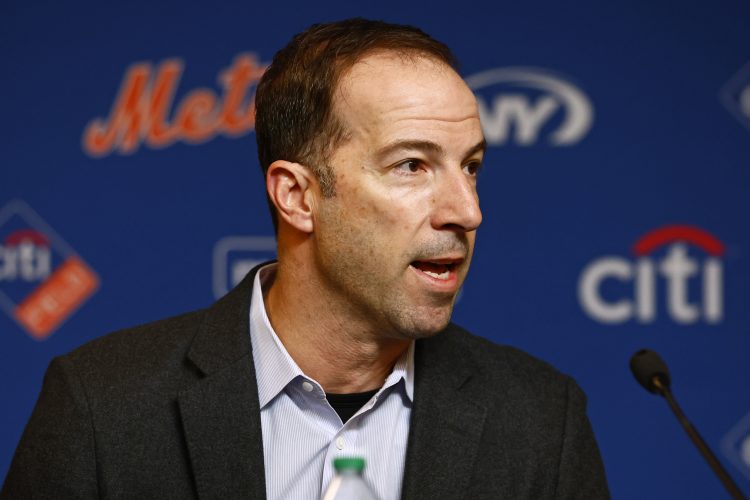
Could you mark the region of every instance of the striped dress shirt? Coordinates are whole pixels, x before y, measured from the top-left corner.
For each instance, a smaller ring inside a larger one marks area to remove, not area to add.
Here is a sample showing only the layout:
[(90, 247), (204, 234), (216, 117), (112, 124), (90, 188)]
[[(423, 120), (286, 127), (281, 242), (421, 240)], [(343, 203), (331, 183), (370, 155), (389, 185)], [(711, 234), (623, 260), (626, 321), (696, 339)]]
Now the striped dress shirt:
[(269, 264), (256, 273), (250, 308), (250, 331), (260, 405), (267, 499), (272, 500), (321, 499), (335, 473), (332, 462), (336, 457), (359, 456), (366, 460), (364, 478), (379, 500), (394, 500), (400, 498), (414, 386), (414, 341), (398, 360), (383, 386), (345, 425), (326, 399), (325, 392), (318, 382), (304, 374), (288, 353), (271, 326), (264, 304), (263, 291), (268, 289), (275, 273), (275, 264)]

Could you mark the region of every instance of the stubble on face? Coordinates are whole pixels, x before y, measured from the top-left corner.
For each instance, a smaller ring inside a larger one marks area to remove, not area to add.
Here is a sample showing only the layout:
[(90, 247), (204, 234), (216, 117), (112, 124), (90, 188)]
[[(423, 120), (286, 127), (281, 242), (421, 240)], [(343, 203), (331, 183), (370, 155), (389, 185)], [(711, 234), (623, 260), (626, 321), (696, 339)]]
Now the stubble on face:
[(454, 227), (436, 227), (434, 214), (442, 202), (435, 187), (426, 181), (405, 183), (373, 158), (373, 152), (387, 142), (402, 137), (434, 141), (451, 152), (482, 137), (474, 97), (456, 74), (440, 63), (424, 59), (408, 60), (388, 54), (367, 57), (343, 78), (335, 111), (348, 129), (350, 138), (332, 154), (331, 165), (336, 175), (336, 196), (317, 200), (315, 216), (315, 260), (331, 311), (336, 311), (372, 334), (399, 339), (423, 338), (439, 332), (448, 324), (458, 291), (435, 290), (422, 285), (411, 264), (415, 261), (449, 255), (464, 259), (455, 267), (459, 285), (464, 280), (472, 254), (475, 232)]
[[(320, 217), (326, 219), (326, 229), (316, 234), (320, 250), (317, 255), (319, 268), (326, 270), (323, 275), (327, 288), (334, 290), (337, 300), (331, 306), (332, 311), (345, 302), (349, 315), (367, 320), (380, 335), (401, 339), (414, 339), (432, 336), (447, 327), (457, 294), (422, 293), (416, 298), (413, 291), (403, 287), (404, 275), (410, 272), (409, 263), (427, 256), (449, 253), (458, 253), (467, 256), (464, 269), (468, 270), (472, 247), (467, 238), (451, 234), (415, 243), (406, 250), (390, 246), (382, 234), (363, 224), (359, 224), (351, 216), (351, 210), (335, 202), (335, 198), (321, 207)], [(400, 221), (385, 214), (379, 214), (384, 226), (398, 226)]]

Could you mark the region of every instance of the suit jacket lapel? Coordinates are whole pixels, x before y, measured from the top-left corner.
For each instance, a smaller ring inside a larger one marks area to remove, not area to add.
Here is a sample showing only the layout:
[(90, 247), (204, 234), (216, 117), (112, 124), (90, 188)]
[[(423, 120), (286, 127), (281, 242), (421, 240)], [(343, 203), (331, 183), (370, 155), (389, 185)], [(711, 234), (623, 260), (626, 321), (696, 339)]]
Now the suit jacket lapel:
[(434, 338), (417, 341), (415, 356), (415, 389), (402, 492), (403, 499), (461, 498), (467, 489), (477, 455), (487, 411), (483, 405), (465, 394), (461, 389), (467, 386), (475, 375), (469, 352), (463, 352), (450, 339), (452, 326)]
[[(256, 268), (233, 290), (208, 310), (186, 357), (204, 377), (178, 395), (178, 403), (189, 456), (199, 497), (203, 499), (241, 497), (261, 500), (265, 498), (265, 480), (260, 412), (249, 332), (249, 305)], [(415, 354), (415, 389), (402, 492), (403, 499), (459, 498), (467, 488), (477, 456), (487, 410), (480, 402), (462, 392), (475, 375), (470, 353), (462, 350), (451, 339), (451, 326), (435, 338), (418, 341)]]
[(264, 500), (265, 493), (262, 436), (256, 379), (249, 335), (249, 304), (256, 268), (236, 288), (207, 310), (205, 319), (191, 345), (187, 358), (204, 375), (199, 381), (179, 394), (178, 403), (189, 456), (199, 497), (203, 499), (239, 497)]

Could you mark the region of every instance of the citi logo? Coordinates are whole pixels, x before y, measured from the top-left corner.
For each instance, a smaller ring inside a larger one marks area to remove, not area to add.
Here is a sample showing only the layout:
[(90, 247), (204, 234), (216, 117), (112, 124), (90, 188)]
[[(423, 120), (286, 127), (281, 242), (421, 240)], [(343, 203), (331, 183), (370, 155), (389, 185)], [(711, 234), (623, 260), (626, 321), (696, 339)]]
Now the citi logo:
[(583, 91), (564, 79), (544, 69), (523, 67), (509, 67), (488, 70), (468, 77), (466, 81), (477, 97), (480, 116), (485, 137), (489, 144), (498, 146), (511, 143), (520, 146), (531, 146), (543, 141), (552, 146), (571, 146), (581, 141), (588, 134), (593, 122), (594, 112), (592, 103)]
[[(618, 324), (633, 320), (642, 323), (650, 323), (657, 319), (657, 303), (663, 302), (666, 314), (678, 324), (692, 324), (702, 321), (709, 324), (720, 323), (723, 318), (723, 265), (724, 245), (711, 234), (695, 226), (672, 225), (659, 228), (645, 235), (632, 246), (634, 260), (618, 256), (607, 256), (597, 259), (586, 266), (580, 276), (578, 284), (578, 297), (582, 308), (593, 320), (608, 324)], [(689, 245), (696, 247), (706, 254), (702, 262), (688, 253)], [(653, 253), (664, 249), (662, 257), (655, 260)], [(662, 292), (662, 301), (657, 300)]]
[(10, 316), (35, 340), (45, 340), (97, 290), (100, 282), (98, 276), (80, 256), (29, 206), (21, 200), (13, 200), (0, 210), (0, 309)]
[(35, 230), (27, 229), (15, 231), (8, 236), (0, 247), (0, 281), (10, 282), (17, 280), (32, 282), (44, 280), (51, 274), (52, 261), (48, 238), (43, 234)]

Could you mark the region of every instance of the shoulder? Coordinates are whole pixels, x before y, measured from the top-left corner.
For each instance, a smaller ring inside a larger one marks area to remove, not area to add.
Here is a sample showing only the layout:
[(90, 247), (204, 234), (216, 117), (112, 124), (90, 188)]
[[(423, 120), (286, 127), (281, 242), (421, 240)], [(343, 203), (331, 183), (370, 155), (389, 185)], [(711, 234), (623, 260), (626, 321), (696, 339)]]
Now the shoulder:
[(446, 330), (429, 341), (433, 344), (431, 350), (440, 351), (453, 358), (453, 362), (460, 362), (467, 365), (473, 371), (485, 378), (492, 379), (502, 378), (509, 379), (519, 383), (539, 385), (552, 385), (567, 384), (570, 378), (548, 363), (514, 347), (495, 343), (485, 338), (473, 334), (461, 327), (451, 323)]
[(84, 384), (93, 388), (99, 386), (116, 387), (120, 388), (136, 382), (140, 382), (157, 377), (169, 377), (170, 373), (183, 371), (186, 354), (205, 316), (205, 310), (199, 310), (177, 316), (110, 333), (86, 343), (68, 354), (59, 358), (60, 363), (72, 370)]
[(116, 396), (118, 390), (128, 390), (132, 387), (141, 387), (148, 395), (173, 394), (203, 376), (218, 370), (246, 356), (250, 351), (249, 324), (249, 306), (252, 286), (256, 268), (235, 288), (209, 307), (162, 320), (115, 332), (92, 341), (55, 360), (72, 376), (79, 378), (90, 394), (106, 394)]
[[(432, 355), (422, 361), (422, 366), (435, 361), (443, 367), (441, 375), (430, 377), (432, 385), (436, 381), (453, 379), (459, 383), (459, 392), (464, 401), (486, 409), (493, 417), (489, 426), (509, 442), (520, 437), (527, 442), (534, 442), (549, 453), (556, 446), (561, 445), (561, 438), (566, 432), (565, 425), (585, 419), (586, 397), (575, 381), (549, 364), (516, 348), (498, 344), (472, 334), (457, 325), (451, 324), (445, 331), (430, 340)], [(456, 373), (448, 375), (449, 369)]]
[(457, 325), (451, 324), (445, 331), (425, 342), (421, 351), (424, 358), (417, 366), (437, 365), (442, 367), (439, 371), (431, 368), (426, 370), (430, 382), (452, 379), (461, 380), (461, 392), (476, 403), (494, 410), (512, 408), (515, 415), (522, 418), (565, 414), (571, 404), (580, 409), (585, 408), (585, 396), (574, 380), (546, 362), (511, 346), (497, 344), (486, 339), (472, 334)]
[[(448, 391), (446, 385), (451, 384), (456, 390), (450, 391), (450, 401), (455, 401), (475, 414), (485, 415), (481, 437), (482, 462), (478, 467), (486, 469), (479, 475), (489, 480), (476, 488), (485, 488), (486, 496), (478, 493), (477, 497), (490, 496), (498, 491), (508, 491), (508, 497), (609, 498), (602, 463), (586, 412), (586, 397), (574, 380), (547, 363), (513, 347), (500, 345), (472, 334), (452, 323), (446, 330), (433, 338), (422, 341), (420, 365), (428, 375), (429, 381), (422, 381), (430, 397), (437, 398), (438, 391)], [(498, 469), (506, 472), (498, 476)], [(426, 368), (435, 364), (439, 368)]]

